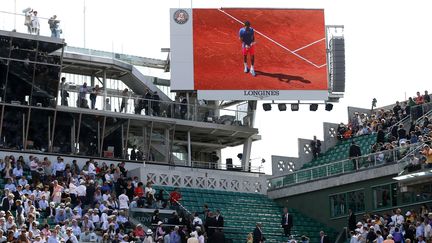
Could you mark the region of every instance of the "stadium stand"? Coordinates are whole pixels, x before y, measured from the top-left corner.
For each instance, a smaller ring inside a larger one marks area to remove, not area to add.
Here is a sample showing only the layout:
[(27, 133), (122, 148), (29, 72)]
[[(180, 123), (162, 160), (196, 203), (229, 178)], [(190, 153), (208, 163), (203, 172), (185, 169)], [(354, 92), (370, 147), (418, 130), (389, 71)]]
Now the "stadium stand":
[[(264, 195), (249, 193), (242, 193), (205, 189), (181, 188), (182, 199), (181, 203), (190, 213), (203, 212), (205, 203), (211, 210), (220, 210), (224, 218), (224, 226), (225, 238), (233, 240), (234, 243), (241, 243), (246, 241), (246, 237), (248, 233), (253, 231), (256, 222), (261, 222), (263, 225), (263, 232), (268, 242), (284, 242), (288, 239), (282, 235), (283, 233), (280, 222), (282, 208), (273, 201)], [(298, 238), (303, 235), (308, 236), (312, 242), (319, 242), (319, 231), (324, 230), (334, 240), (336, 231), (294, 209), (290, 209), (289, 213), (293, 215), (294, 223), (292, 234)], [(168, 192), (173, 191), (174, 187), (164, 186), (154, 186), (155, 189), (162, 189)]]
[(376, 137), (375, 133), (370, 135), (365, 135), (356, 137), (341, 141), (334, 147), (330, 149), (316, 159), (314, 159), (310, 162), (305, 164), (302, 169), (310, 168), (316, 166), (324, 165), (333, 162), (343, 160), (348, 158), (348, 153), (351, 142), (355, 141), (361, 148), (362, 154), (366, 154), (370, 153), (372, 145), (376, 143)]

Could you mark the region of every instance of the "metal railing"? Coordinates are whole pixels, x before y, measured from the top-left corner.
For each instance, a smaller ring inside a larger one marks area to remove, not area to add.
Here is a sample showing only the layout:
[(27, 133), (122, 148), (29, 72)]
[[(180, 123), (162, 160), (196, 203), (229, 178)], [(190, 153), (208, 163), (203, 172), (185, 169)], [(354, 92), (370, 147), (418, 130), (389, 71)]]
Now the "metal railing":
[[(233, 171), (245, 171), (243, 167), (239, 166), (223, 164), (220, 164), (216, 162), (198, 161), (192, 161), (192, 166), (193, 168), (212, 169), (224, 170)], [(249, 172), (264, 173), (264, 169), (263, 166), (250, 166), (249, 171)]]
[[(130, 114), (145, 115), (158, 117), (162, 117), (178, 119), (219, 124), (227, 125), (248, 126), (248, 121), (249, 113), (245, 111), (231, 109), (221, 108), (214, 106), (210, 106), (203, 104), (193, 104), (170, 101), (166, 101), (142, 98), (132, 94), (126, 96), (111, 94), (108, 97), (98, 93), (94, 107), (95, 109), (113, 112), (118, 112)], [(69, 95), (68, 106), (73, 107), (82, 106), (78, 108), (88, 109), (92, 108), (92, 101), (87, 98), (90, 95), (86, 95), (86, 98), (78, 104), (79, 95), (75, 101)], [(103, 105), (103, 98), (108, 98), (110, 101), (109, 106), (105, 103)], [(58, 104), (62, 104), (60, 96), (58, 99), (59, 100)]]
[(431, 102), (423, 104), (410, 107), (410, 112), (412, 120), (413, 121), (415, 121), (420, 119), (425, 116), (423, 115), (429, 114), (432, 110), (432, 102)]
[(351, 158), (323, 165), (313, 167), (296, 171), (292, 173), (274, 178), (268, 179), (268, 189), (269, 191), (309, 181), (350, 173), (355, 171), (373, 168), (387, 164), (397, 162), (406, 158), (406, 155), (422, 146), (424, 143), (419, 142), (408, 146), (399, 147), (395, 149), (382, 151), (354, 158)]
[[(11, 31), (22, 33), (51, 37), (52, 33), (48, 21), (51, 17), (42, 16), (38, 15), (37, 17), (39, 22), (39, 34), (29, 32), (28, 28), (25, 24), (26, 13), (16, 13), (5, 11), (0, 11), (0, 30)], [(55, 20), (60, 21), (58, 29), (60, 33), (60, 38), (65, 38), (65, 35), (63, 33), (62, 28), (66, 26), (66, 23), (59, 19)]]

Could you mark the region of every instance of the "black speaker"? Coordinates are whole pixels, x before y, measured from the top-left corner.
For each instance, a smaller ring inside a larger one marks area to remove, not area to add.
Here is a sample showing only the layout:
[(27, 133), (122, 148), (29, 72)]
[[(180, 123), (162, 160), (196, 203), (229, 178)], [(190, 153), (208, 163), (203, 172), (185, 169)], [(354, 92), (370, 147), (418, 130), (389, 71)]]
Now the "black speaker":
[(331, 91), (338, 92), (345, 92), (345, 48), (344, 39), (339, 37), (338, 38), (334, 38), (330, 40), (330, 44), (331, 58), (330, 62), (332, 63), (332, 75), (331, 79), (333, 84), (333, 90)]
[(227, 158), (226, 161), (226, 165), (228, 170), (233, 168), (233, 162), (232, 158)]

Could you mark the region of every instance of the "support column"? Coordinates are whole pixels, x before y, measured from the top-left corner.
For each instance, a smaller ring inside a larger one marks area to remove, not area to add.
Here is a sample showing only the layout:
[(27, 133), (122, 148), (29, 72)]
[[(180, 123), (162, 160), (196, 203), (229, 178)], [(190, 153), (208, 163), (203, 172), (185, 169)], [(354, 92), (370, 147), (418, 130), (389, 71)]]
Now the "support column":
[[(252, 141), (252, 137), (248, 137), (245, 141), (243, 145), (242, 168), (246, 171), (250, 171), (250, 162), (249, 164), (251, 153)], [(257, 101), (248, 101), (248, 109), (249, 123), (249, 127), (254, 127), (255, 113), (256, 113)]]
[[(106, 110), (106, 100), (107, 94), (106, 79), (106, 71), (104, 68), (103, 73), (102, 87), (103, 89), (103, 110)], [(110, 102), (111, 104), (111, 101)]]
[(187, 164), (189, 167), (192, 167), (191, 152), (191, 140), (190, 131), (188, 131), (187, 134), (187, 149), (188, 153)]
[(165, 161), (168, 163), (170, 163), (170, 133), (169, 129), (165, 129), (165, 135), (164, 133), (165, 140), (164, 138), (165, 142)]

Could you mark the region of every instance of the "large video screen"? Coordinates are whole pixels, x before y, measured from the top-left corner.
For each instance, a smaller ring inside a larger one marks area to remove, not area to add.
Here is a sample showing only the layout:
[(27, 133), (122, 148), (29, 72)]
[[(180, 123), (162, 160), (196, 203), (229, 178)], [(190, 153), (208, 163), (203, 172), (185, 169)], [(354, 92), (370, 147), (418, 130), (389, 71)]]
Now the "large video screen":
[(231, 9), (192, 9), (184, 10), (180, 9), (172, 10), (171, 39), (172, 68), (171, 81), (172, 90), (198, 90), (198, 98), (209, 99), (224, 99), (239, 100), (262, 99), (294, 99), (325, 100), (328, 94), (328, 81), (326, 57), (326, 45), (324, 15), (324, 10), (298, 9)]

